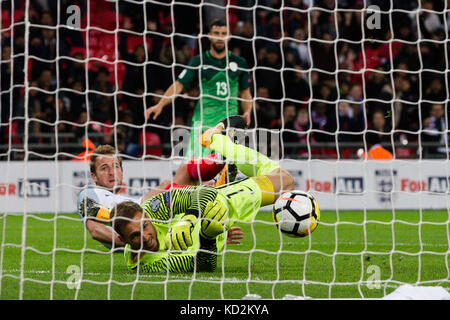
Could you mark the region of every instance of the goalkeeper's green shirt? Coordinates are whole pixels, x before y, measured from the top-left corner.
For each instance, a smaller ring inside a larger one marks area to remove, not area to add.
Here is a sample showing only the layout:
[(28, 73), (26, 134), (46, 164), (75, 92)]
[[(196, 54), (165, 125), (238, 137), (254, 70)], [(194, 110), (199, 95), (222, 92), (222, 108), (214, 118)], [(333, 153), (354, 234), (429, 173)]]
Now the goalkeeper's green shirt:
[[(141, 272), (156, 272), (160, 271), (181, 272), (192, 272), (197, 265), (197, 271), (211, 271), (215, 269), (216, 258), (216, 254), (203, 251), (197, 252), (200, 247), (199, 230), (200, 223), (197, 224), (192, 235), (193, 239), (193, 246), (189, 250), (182, 253), (168, 253), (168, 244), (165, 243), (166, 235), (169, 229), (171, 223), (175, 223), (185, 214), (191, 213), (200, 216), (208, 203), (215, 200), (217, 192), (213, 187), (207, 186), (195, 186), (176, 189), (159, 194), (152, 197), (142, 204), (143, 209), (145, 213), (151, 220), (157, 232), (157, 237), (159, 244), (159, 251), (145, 254), (139, 260), (132, 261), (130, 247), (127, 243), (124, 253), (126, 262), (129, 269), (135, 269), (139, 266)], [(201, 247), (206, 250), (215, 251), (216, 249), (211, 247), (207, 248)]]
[(204, 156), (210, 153), (209, 149), (201, 148), (198, 142), (202, 129), (215, 126), (219, 121), (229, 116), (239, 114), (239, 106), (238, 95), (239, 91), (244, 90), (250, 87), (250, 81), (248, 65), (244, 58), (238, 56), (230, 52), (226, 57), (219, 59), (212, 57), (209, 51), (205, 51), (203, 54), (195, 56), (189, 63), (185, 70), (180, 74), (177, 80), (187, 89), (198, 87), (200, 96), (195, 108), (192, 121), (192, 128), (187, 157), (195, 157)]
[(201, 224), (197, 223), (192, 235), (193, 245), (186, 251), (182, 253), (168, 253), (168, 245), (164, 242), (171, 223), (175, 223), (185, 214), (194, 214), (200, 217), (203, 213), (206, 206), (209, 202), (216, 200), (227, 206), (230, 226), (236, 221), (251, 222), (259, 210), (261, 203), (261, 191), (255, 180), (251, 177), (215, 188), (205, 185), (175, 189), (154, 196), (142, 204), (143, 209), (156, 228), (159, 245), (159, 251), (145, 254), (137, 261), (132, 261), (129, 244), (125, 248), (125, 257), (128, 268), (135, 270), (139, 264), (140, 271), (149, 272), (167, 271), (174, 272), (192, 272), (195, 268), (199, 271), (211, 271), (215, 269), (217, 256), (213, 251), (222, 251), (225, 245), (227, 232), (220, 234), (217, 238), (214, 246), (203, 247), (200, 241), (199, 231)]

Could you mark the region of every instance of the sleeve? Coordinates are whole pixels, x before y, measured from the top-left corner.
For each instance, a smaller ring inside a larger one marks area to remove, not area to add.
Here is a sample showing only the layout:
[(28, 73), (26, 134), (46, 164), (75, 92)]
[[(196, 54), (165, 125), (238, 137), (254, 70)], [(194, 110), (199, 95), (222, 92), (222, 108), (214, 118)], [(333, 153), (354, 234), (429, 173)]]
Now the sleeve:
[(155, 195), (144, 202), (143, 207), (145, 212), (153, 219), (164, 222), (169, 220), (174, 216), (178, 214), (192, 214), (198, 217), (202, 215), (206, 206), (209, 202), (214, 201), (218, 193), (216, 189), (210, 186), (204, 185), (200, 186), (196, 186), (173, 189), (169, 191)]
[(215, 200), (218, 192), (215, 188), (207, 185), (202, 185), (200, 186), (192, 187), (188, 187), (177, 189), (172, 190), (171, 192), (173, 207), (173, 212), (176, 214), (181, 213), (192, 214), (198, 217), (202, 215), (204, 211), (207, 204)]
[(200, 60), (199, 56), (195, 56), (197, 57), (192, 58), (185, 69), (181, 72), (177, 79), (187, 90), (192, 89), (198, 81), (198, 74), (199, 70), (198, 67), (200, 64)]
[(87, 216), (89, 216), (89, 212), (97, 203), (98, 205), (99, 200), (98, 196), (93, 189), (84, 189), (86, 190), (82, 190), (78, 196), (77, 201), (77, 212), (80, 217), (81, 220), (84, 225), (86, 224)]
[(86, 225), (86, 221), (89, 219), (94, 219), (98, 221), (102, 221), (104, 223), (109, 223), (110, 215), (110, 210), (106, 207), (101, 205), (98, 195), (93, 189), (87, 189), (80, 192), (77, 201), (77, 211), (83, 224)]
[(239, 68), (243, 69), (239, 77), (239, 90), (244, 90), (250, 87), (251, 83), (250, 74), (248, 70), (247, 72), (248, 66), (248, 65), (245, 59), (243, 58), (241, 58), (241, 60), (239, 64)]

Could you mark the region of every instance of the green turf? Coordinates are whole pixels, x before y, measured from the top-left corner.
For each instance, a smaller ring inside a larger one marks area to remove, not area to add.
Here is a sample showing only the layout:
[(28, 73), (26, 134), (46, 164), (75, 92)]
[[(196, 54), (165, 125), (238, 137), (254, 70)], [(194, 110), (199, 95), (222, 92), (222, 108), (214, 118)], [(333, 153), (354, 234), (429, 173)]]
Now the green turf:
[[(316, 298), (377, 298), (391, 292), (401, 283), (437, 285), (450, 289), (449, 271), (449, 213), (445, 211), (375, 211), (371, 212), (349, 211), (322, 212), (320, 225), (309, 238), (291, 238), (280, 234), (272, 222), (271, 213), (261, 212), (253, 224), (240, 224), (246, 236), (241, 245), (229, 245), (225, 253), (218, 258), (218, 270), (213, 273), (179, 274), (134, 274), (126, 269), (122, 254), (110, 252), (100, 244), (90, 238), (75, 214), (46, 215), (30, 215), (24, 220), (22, 216), (0, 215), (0, 237), (2, 246), (0, 260), (0, 299), (225, 299), (240, 299), (247, 294), (257, 294), (266, 299), (283, 298), (286, 294)], [(72, 265), (82, 268), (83, 281), (79, 289), (70, 287), (73, 274), (66, 271)], [(378, 272), (381, 283), (370, 282)]]

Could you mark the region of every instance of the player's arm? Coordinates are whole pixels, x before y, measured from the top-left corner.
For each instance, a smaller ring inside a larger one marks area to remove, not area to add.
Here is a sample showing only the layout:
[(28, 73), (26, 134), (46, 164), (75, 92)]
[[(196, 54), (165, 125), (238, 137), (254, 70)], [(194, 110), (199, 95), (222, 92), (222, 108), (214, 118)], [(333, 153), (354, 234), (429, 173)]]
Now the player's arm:
[(181, 73), (178, 78), (165, 92), (163, 96), (157, 104), (151, 107), (146, 110), (146, 116), (147, 118), (154, 114), (153, 119), (156, 119), (162, 111), (164, 107), (177, 97), (174, 97), (181, 93), (185, 88), (189, 90), (192, 88), (193, 84), (197, 82), (198, 76), (198, 68), (200, 64), (200, 60), (199, 55), (190, 60), (188, 65)]
[(180, 94), (183, 90), (184, 86), (181, 82), (177, 80), (166, 90), (163, 96), (157, 104), (153, 106), (148, 108), (146, 111), (146, 116), (147, 118), (154, 114), (153, 116), (153, 120), (155, 120), (159, 115), (162, 111), (164, 107), (168, 104), (172, 102), (172, 99), (176, 99), (176, 95)]
[(243, 112), (243, 117), (247, 120), (247, 124), (249, 127), (251, 120), (251, 113), (253, 105), (251, 91), (250, 87), (251, 81), (250, 74), (247, 70), (248, 70), (248, 65), (244, 58), (239, 61), (239, 67), (242, 71), (239, 77), (239, 89), (238, 94), (241, 99), (241, 108)]
[(252, 96), (250, 91), (250, 87), (239, 91), (239, 97), (244, 100), (241, 100), (241, 108), (243, 112), (242, 116), (246, 119), (247, 123), (247, 125), (250, 125), (251, 121), (251, 113), (253, 104), (252, 103)]
[(119, 235), (110, 228), (103, 224), (103, 223), (88, 219), (85, 224), (87, 229), (90, 233), (93, 239), (98, 241), (112, 245), (114, 244), (115, 247), (125, 247), (126, 243)]
[(106, 225), (106, 223), (109, 223), (110, 215), (110, 210), (100, 205), (90, 198), (86, 196), (82, 196), (78, 205), (78, 211), (80, 216), (83, 220), (84, 224), (94, 240), (100, 241), (100, 242), (112, 245), (114, 242), (115, 247), (123, 247), (126, 243), (121, 239), (119, 235)]

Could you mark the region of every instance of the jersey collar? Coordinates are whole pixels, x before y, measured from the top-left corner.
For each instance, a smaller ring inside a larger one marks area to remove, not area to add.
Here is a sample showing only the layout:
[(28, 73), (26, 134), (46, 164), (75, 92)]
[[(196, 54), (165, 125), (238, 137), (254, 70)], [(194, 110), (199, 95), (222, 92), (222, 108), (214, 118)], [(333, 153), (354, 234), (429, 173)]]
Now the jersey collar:
[[(206, 55), (208, 58), (212, 58), (216, 59), (218, 58), (213, 57), (210, 53), (210, 50), (208, 50), (206, 51)], [(231, 50), (230, 52), (229, 50), (227, 55), (230, 57), (231, 55)], [(218, 59), (219, 60), (225, 59), (223, 57), (222, 59)]]

